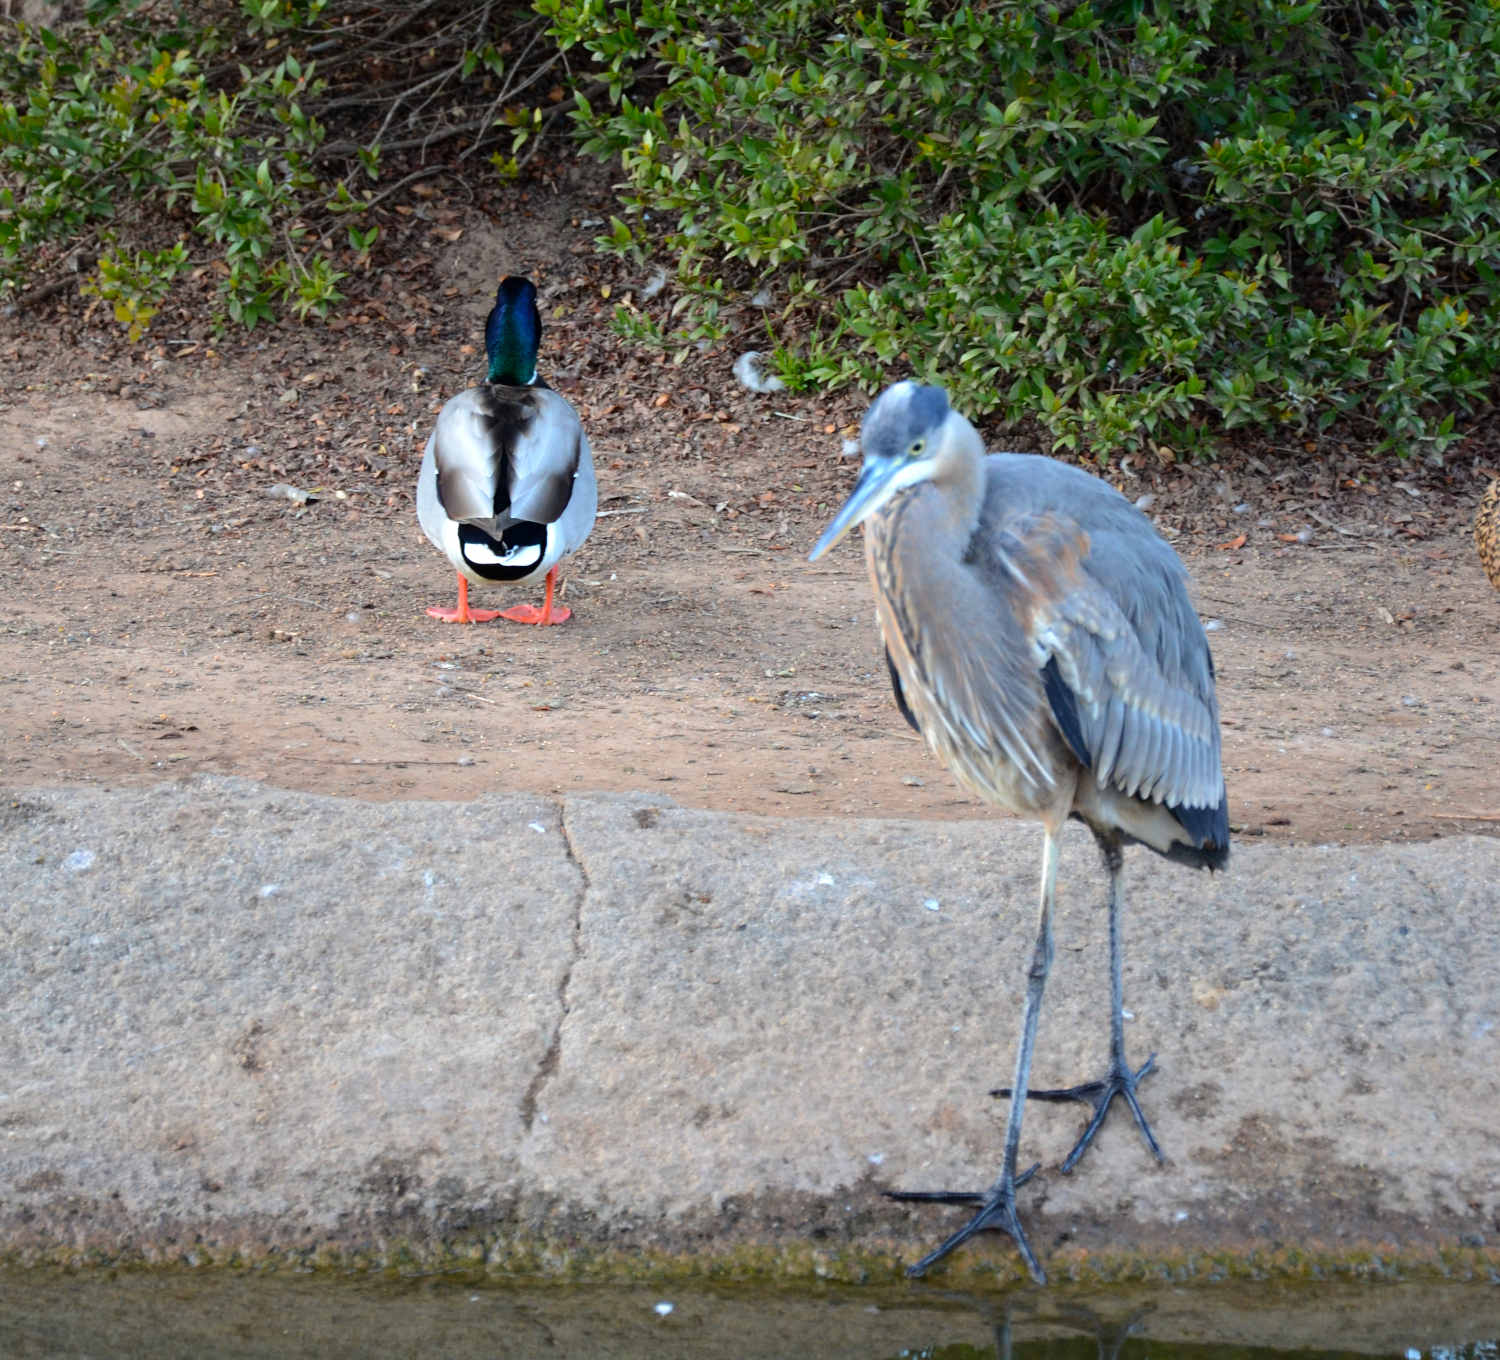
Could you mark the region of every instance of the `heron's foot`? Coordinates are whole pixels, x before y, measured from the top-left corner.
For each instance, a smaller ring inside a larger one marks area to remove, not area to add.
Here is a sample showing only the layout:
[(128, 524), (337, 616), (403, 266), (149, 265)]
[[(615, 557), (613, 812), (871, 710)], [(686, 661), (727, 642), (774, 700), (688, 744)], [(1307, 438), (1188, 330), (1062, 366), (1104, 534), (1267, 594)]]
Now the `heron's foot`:
[[(1120, 1096), (1124, 1098), (1147, 1145), (1158, 1163), (1164, 1162), (1164, 1155), (1136, 1098), (1136, 1085), (1154, 1070), (1154, 1053), (1134, 1072), (1120, 1055), (1112, 1061), (1110, 1070), (1102, 1079), (1067, 1088), (1049, 1089), (1027, 1089), (1027, 1099), (1055, 1102), (1076, 1101), (1091, 1105), (1094, 1111), (1088, 1125), (1060, 1167), (1061, 1173), (1071, 1172), (1104, 1122), (1114, 1098)], [(1013, 1090), (1005, 1086), (989, 1093), (995, 1096), (1009, 1098)]]
[(929, 1191), (925, 1192), (885, 1191), (886, 1197), (899, 1201), (938, 1203), (979, 1207), (970, 1221), (906, 1271), (907, 1277), (919, 1277), (957, 1247), (979, 1232), (990, 1230), (1005, 1232), (1015, 1242), (1031, 1276), (1037, 1284), (1046, 1284), (1046, 1277), (1031, 1248), (1017, 1216), (1015, 1201), (1015, 1191), (1032, 1178), (1040, 1164), (1035, 1164), (1018, 1176), (1003, 1175), (987, 1192)]

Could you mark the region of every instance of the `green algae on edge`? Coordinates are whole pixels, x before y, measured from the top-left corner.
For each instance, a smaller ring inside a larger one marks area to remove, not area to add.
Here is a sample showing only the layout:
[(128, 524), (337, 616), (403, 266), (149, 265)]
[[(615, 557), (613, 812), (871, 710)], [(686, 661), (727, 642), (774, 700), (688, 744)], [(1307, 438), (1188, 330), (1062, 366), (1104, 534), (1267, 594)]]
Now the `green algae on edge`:
[[(361, 1244), (325, 1242), (305, 1247), (170, 1241), (72, 1247), (56, 1244), (0, 1249), (0, 1268), (52, 1267), (81, 1272), (141, 1268), (183, 1267), (195, 1270), (280, 1270), (341, 1275), (463, 1275), (496, 1282), (519, 1278), (577, 1284), (727, 1283), (878, 1285), (900, 1283), (916, 1247), (744, 1243), (695, 1251), (599, 1245), (554, 1239), (467, 1239), (439, 1244), (417, 1238), (393, 1236)], [(1391, 1243), (1321, 1246), (1149, 1252), (1062, 1247), (1042, 1258), (1052, 1283), (1097, 1286), (1274, 1281), (1321, 1283), (1344, 1281), (1427, 1281), (1500, 1283), (1500, 1247), (1407, 1248)], [(999, 1288), (1026, 1283), (1025, 1271), (1007, 1241), (972, 1243), (927, 1279), (934, 1284)]]

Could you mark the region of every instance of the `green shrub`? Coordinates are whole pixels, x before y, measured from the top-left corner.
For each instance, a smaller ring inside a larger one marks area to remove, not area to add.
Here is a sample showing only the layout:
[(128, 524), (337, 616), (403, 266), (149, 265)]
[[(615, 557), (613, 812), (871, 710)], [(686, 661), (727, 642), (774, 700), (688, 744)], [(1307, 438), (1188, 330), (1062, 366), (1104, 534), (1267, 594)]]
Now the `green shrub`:
[(537, 0), (561, 46), (587, 51), (594, 81), (575, 112), (589, 153), (619, 160), (630, 183), (606, 248), (672, 256), (678, 288), (668, 313), (621, 315), (627, 330), (675, 341), (724, 335), (726, 306), (768, 285), (781, 306), (769, 320), (782, 375), (792, 386), (883, 383), (898, 369), (947, 384), (969, 412), (1041, 420), (1057, 444), (1103, 455), (1150, 441), (1182, 450), (1234, 426), (1322, 429), (1343, 418), (1387, 449), (1441, 449), (1453, 436), (1453, 413), (1489, 399), (1500, 358), (1500, 212), (1491, 163), (1500, 115), (1500, 11), (1491, 3), (1165, 3), (824, 4), (811, 1)]
[[(212, 84), (204, 68), (224, 52), (225, 39), (212, 27), (196, 31), (194, 47), (171, 29), (157, 37), (146, 24), (110, 23), (110, 13), (96, 10), (94, 21), (67, 35), (17, 26), (19, 41), (0, 56), (0, 88), (21, 98), (0, 103), (0, 286), (19, 287), (47, 253), (90, 240), (105, 245), (89, 288), (113, 303), (115, 315), (137, 339), (186, 261), (189, 241), (212, 242), (229, 267), (220, 286), (223, 315), (248, 324), (273, 317), (282, 303), (321, 314), (337, 299), (337, 272), (312, 242), (305, 218), (327, 195), (310, 166), (324, 131), (300, 106), (303, 94), (319, 92), (316, 77), (290, 54), (257, 71), (241, 65), (229, 86)], [(118, 231), (137, 232), (152, 209), (166, 214), (180, 239), (167, 249), (114, 253), (107, 247)]]
[[(515, 152), (542, 130), (543, 117), (516, 99), (558, 60), (557, 52), (532, 48), (541, 22), (512, 3), (480, 8), (455, 0), (215, 0), (189, 6), (162, 0), (93, 0), (81, 21), (54, 31), (0, 18), (0, 295), (23, 293), (68, 258), (96, 263), (82, 286), (110, 303), (116, 319), (138, 339), (185, 268), (211, 262), (219, 285), (215, 324), (255, 325), (290, 313), (300, 318), (325, 315), (340, 300), (338, 255), (346, 217), (348, 249), (367, 262), (379, 228), (361, 221), (374, 203), (450, 163), (452, 143), (462, 142), (458, 157), (504, 147), (503, 169), (515, 173)], [(385, 154), (395, 152), (406, 174), (390, 187), (374, 191)], [(533, 53), (524, 70), (512, 71), (511, 50)], [(329, 140), (329, 118), (338, 118), (342, 137)], [(492, 27), (510, 35), (491, 42)]]

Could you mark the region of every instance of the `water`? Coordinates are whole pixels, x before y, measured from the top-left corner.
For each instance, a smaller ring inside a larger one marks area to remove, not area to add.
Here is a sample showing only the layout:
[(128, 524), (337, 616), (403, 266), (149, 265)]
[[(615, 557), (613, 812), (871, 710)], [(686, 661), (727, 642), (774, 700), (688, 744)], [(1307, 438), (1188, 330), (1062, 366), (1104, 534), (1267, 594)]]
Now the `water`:
[(805, 1292), (641, 1286), (496, 1285), (449, 1278), (406, 1280), (271, 1273), (161, 1271), (68, 1273), (0, 1271), (0, 1357), (194, 1357), (317, 1357), (322, 1360), (350, 1357), (547, 1357), (551, 1360), (689, 1360), (825, 1360), (1271, 1360), (1371, 1356), (1402, 1360), (1500, 1360), (1500, 1285), (1348, 1284), (1318, 1287), (1232, 1284), (1085, 1292), (1028, 1289), (985, 1297), (920, 1286)]

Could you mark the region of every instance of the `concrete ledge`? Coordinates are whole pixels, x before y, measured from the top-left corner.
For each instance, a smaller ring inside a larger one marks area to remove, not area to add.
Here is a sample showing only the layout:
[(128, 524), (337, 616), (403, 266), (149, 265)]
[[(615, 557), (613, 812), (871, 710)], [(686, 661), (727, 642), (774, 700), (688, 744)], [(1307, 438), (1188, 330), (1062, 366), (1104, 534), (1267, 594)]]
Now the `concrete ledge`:
[[(0, 1257), (16, 1260), (249, 1260), (278, 1257), (593, 1273), (750, 1271), (869, 1278), (921, 1253), (954, 1224), (957, 1211), (892, 1205), (880, 1188), (981, 1188), (996, 1172), (1005, 1107), (984, 1093), (1008, 1077), (1033, 918), (1041, 833), (1028, 824), (795, 821), (685, 811), (650, 797), (485, 796), (470, 803), (367, 804), (202, 777), (141, 791), (29, 791), (0, 798)], [(1423, 1261), (1455, 1273), (1493, 1268), (1500, 1231), (1500, 841), (1468, 837), (1417, 845), (1290, 849), (1241, 843), (1227, 875), (1193, 874), (1138, 851), (1129, 856), (1126, 995), (1132, 1056), (1160, 1054), (1143, 1099), (1170, 1161), (1155, 1168), (1128, 1122), (1111, 1122), (1074, 1176), (1054, 1170), (1080, 1127), (1080, 1110), (1033, 1105), (1021, 1149), (1044, 1170), (1023, 1193), (1023, 1218), (1054, 1273), (1132, 1273), (1144, 1262), (1216, 1270)], [(1107, 1035), (1102, 873), (1082, 830), (1064, 852), (1057, 943), (1033, 1078), (1060, 1085), (1097, 1074)], [(1014, 1273), (1014, 1253), (1002, 1239), (965, 1252), (954, 1272)]]

